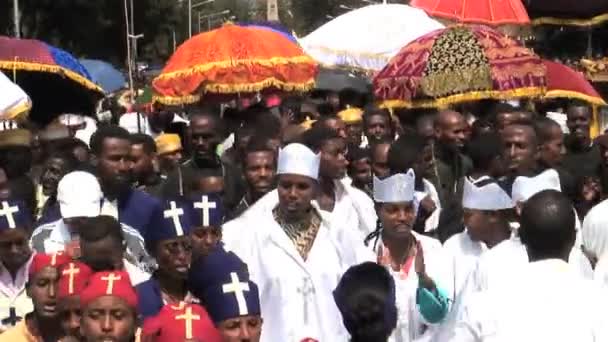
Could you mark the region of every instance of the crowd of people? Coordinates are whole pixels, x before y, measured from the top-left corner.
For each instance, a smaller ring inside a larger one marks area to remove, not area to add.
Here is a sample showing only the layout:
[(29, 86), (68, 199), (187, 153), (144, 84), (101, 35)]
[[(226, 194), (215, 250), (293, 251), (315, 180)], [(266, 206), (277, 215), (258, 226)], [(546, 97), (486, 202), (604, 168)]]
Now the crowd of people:
[(115, 123), (98, 123), (91, 119), (67, 113), (45, 127), (3, 123), (0, 132), (0, 329), (0, 341), (219, 341), (301, 342), (306, 341), (400, 342), (419, 341), (608, 341), (608, 222), (604, 217), (608, 187), (608, 134), (591, 139), (592, 107), (574, 100), (561, 106), (566, 127), (548, 117), (541, 106), (493, 101), (451, 108), (393, 112), (364, 102), (364, 94), (346, 91), (320, 97), (285, 97), (249, 105), (192, 107), (179, 115), (167, 110), (147, 116), (129, 112)]

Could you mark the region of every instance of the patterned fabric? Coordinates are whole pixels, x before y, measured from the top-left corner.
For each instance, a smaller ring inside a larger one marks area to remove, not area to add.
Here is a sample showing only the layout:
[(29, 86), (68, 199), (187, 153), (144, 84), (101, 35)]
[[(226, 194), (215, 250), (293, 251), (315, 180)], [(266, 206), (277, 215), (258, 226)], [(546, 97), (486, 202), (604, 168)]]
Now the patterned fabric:
[(302, 258), (306, 260), (314, 242), (316, 236), (321, 224), (321, 217), (317, 211), (313, 209), (308, 216), (300, 221), (291, 223), (286, 222), (284, 218), (282, 218), (277, 205), (272, 211), (274, 219), (283, 229), (289, 238), (291, 239)]
[[(377, 263), (393, 270), (393, 265), (399, 264), (391, 257), (389, 249), (382, 242), (378, 249), (377, 254)], [(414, 247), (414, 252), (406, 258), (405, 262), (401, 263), (399, 269), (399, 278), (403, 280), (407, 278), (414, 265), (415, 258), (416, 254), (416, 250)]]
[(470, 25), (472, 26), (454, 26), (441, 30), (437, 30), (419, 38), (404, 47), (373, 80), (375, 97), (390, 107), (413, 107), (444, 106), (449, 104), (486, 98), (505, 99), (542, 95), (547, 84), (546, 71), (541, 59), (530, 50), (521, 46), (514, 40), (488, 27)]
[(170, 59), (160, 75), (153, 82), (153, 86), (158, 95), (157, 100), (167, 104), (177, 104), (197, 102), (200, 98), (200, 94), (211, 93), (221, 94), (252, 93), (271, 88), (288, 91), (305, 91), (312, 88), (317, 71), (316, 63), (296, 44), (292, 42), (282, 34), (266, 28), (246, 27), (227, 24), (220, 28), (200, 34), (190, 39), (180, 46)]
[(422, 88), (427, 95), (435, 97), (472, 89), (491, 89), (492, 85), (489, 62), (477, 40), (470, 30), (463, 27), (458, 27), (439, 36), (436, 40), (423, 73)]

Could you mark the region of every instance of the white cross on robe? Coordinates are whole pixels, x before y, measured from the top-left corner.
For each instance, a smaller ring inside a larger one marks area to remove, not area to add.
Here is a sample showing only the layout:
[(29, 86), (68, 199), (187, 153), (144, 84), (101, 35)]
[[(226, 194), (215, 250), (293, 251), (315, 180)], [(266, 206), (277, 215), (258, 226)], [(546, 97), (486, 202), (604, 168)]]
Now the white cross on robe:
[(224, 293), (234, 293), (236, 298), (240, 316), (246, 315), (248, 314), (248, 310), (244, 293), (245, 292), (250, 290), (248, 282), (240, 282), (237, 272), (230, 272), (231, 282), (223, 285), (222, 288)]
[(302, 295), (304, 316), (303, 314), (304, 321), (304, 324), (308, 324), (308, 309), (309, 295), (313, 294), (314, 293), (314, 289), (309, 278), (303, 278), (303, 282), (302, 286), (303, 287), (297, 288), (297, 292), (301, 294)]
[(210, 216), (210, 209), (216, 209), (217, 205), (215, 202), (209, 202), (208, 198), (209, 197), (204, 195), (201, 202), (195, 202), (194, 204), (194, 208), (199, 209), (201, 209), (202, 213), (202, 218), (203, 222), (202, 223), (203, 227), (205, 227), (209, 226)]
[(179, 219), (179, 217), (183, 215), (184, 213), (183, 209), (182, 208), (178, 208), (175, 201), (171, 201), (170, 204), (170, 209), (164, 211), (164, 218), (171, 218), (173, 222), (177, 236), (183, 236), (184, 234), (183, 228)]
[(13, 229), (16, 228), (16, 224), (15, 219), (13, 215), (14, 214), (19, 212), (19, 210), (18, 206), (10, 206), (10, 204), (6, 201), (2, 201), (2, 208), (0, 208), (0, 216), (5, 217), (8, 223), (9, 228)]

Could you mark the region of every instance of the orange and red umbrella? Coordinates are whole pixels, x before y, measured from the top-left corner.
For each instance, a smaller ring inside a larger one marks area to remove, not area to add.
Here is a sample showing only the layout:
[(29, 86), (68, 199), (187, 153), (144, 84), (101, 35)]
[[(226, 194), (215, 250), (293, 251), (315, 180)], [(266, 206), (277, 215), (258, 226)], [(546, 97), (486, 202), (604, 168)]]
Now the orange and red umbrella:
[(431, 32), (407, 45), (374, 78), (373, 83), (375, 97), (387, 107), (443, 107), (455, 103), (485, 99), (509, 99), (525, 97), (536, 97), (544, 94), (547, 83), (545, 66), (540, 58), (514, 40), (497, 31), (485, 26), (471, 25), (472, 26), (458, 25)]
[(296, 44), (281, 34), (274, 31), (257, 27), (248, 27), (226, 24), (221, 28), (200, 34), (190, 39), (180, 46), (170, 59), (160, 75), (154, 79), (153, 86), (156, 93), (155, 100), (165, 104), (175, 104), (194, 103), (207, 94), (235, 94), (254, 93), (266, 90), (275, 90), (289, 92), (307, 91), (313, 88), (317, 69), (316, 63)]
[(520, 25), (529, 24), (530, 20), (523, 4), (521, 0), (484, 0), (474, 1), (452, 0), (412, 0), (409, 5), (425, 10), (429, 15), (462, 23), (483, 24), (493, 26), (511, 24)]
[(602, 106), (606, 104), (600, 95), (582, 73), (560, 63), (544, 60), (543, 62), (547, 71), (547, 91), (543, 98), (567, 98), (583, 100), (592, 104)]

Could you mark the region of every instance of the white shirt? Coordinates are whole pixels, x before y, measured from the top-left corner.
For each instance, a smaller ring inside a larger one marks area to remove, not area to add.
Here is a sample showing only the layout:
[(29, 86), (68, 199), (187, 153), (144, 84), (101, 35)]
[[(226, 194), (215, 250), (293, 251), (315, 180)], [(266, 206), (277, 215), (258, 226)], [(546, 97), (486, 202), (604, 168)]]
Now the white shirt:
[[(401, 271), (396, 271), (391, 267), (386, 267), (389, 272), (395, 281), (396, 301), (398, 313), (397, 325), (389, 339), (389, 342), (407, 342), (424, 340), (434, 333), (435, 327), (428, 323), (420, 313), (416, 304), (416, 294), (419, 279), (415, 271), (416, 262), (415, 259), (410, 268), (406, 278)], [(426, 272), (435, 282), (437, 287), (444, 289), (444, 277), (447, 264), (442, 249), (441, 244), (438, 240), (412, 232), (416, 239), (421, 244), (424, 255), (424, 260)], [(376, 254), (381, 245), (384, 248), (380, 239), (375, 247)]]
[(591, 342), (608, 341), (608, 293), (591, 281), (584, 279), (566, 262), (554, 259), (529, 263), (518, 269), (511, 280), (491, 289), (474, 294), (467, 301), (451, 337), (446, 342), (482, 341), (487, 342), (536, 342), (540, 341), (563, 342)]
[(448, 278), (449, 283), (445, 285), (447, 293), (453, 300), (463, 287), (468, 276), (475, 269), (479, 257), (489, 248), (482, 242), (471, 240), (470, 235), (465, 231), (457, 234), (449, 238), (443, 245), (444, 252), (449, 263), (448, 270), (450, 274)]
[[(439, 330), (439, 332), (433, 341), (442, 342), (446, 340), (445, 334), (451, 332), (459, 316), (462, 315), (463, 303), (467, 302), (469, 297), (476, 293), (499, 287), (503, 284), (512, 282), (517, 276), (517, 271), (529, 264), (529, 261), (526, 249), (517, 236), (513, 236), (485, 252), (479, 259), (475, 268), (469, 275), (462, 289), (455, 299), (451, 311)], [(583, 278), (592, 279), (593, 275), (590, 263), (578, 247), (574, 247), (570, 254), (569, 262), (573, 271)]]
[[(305, 338), (311, 338), (321, 341), (348, 341), (348, 335), (342, 324), (342, 319), (333, 299), (332, 293), (342, 275), (348, 267), (366, 261), (370, 261), (374, 258), (364, 246), (362, 241), (356, 242), (351, 227), (330, 226), (323, 220), (307, 258), (303, 260), (290, 239), (274, 219), (271, 210), (259, 213), (250, 213), (230, 222), (228, 239), (224, 240), (225, 248), (234, 251), (248, 266), (252, 280), (259, 286), (261, 307), (264, 318), (264, 327), (261, 342), (283, 341), (288, 342), (299, 342)], [(367, 251), (367, 254), (353, 250)]]

